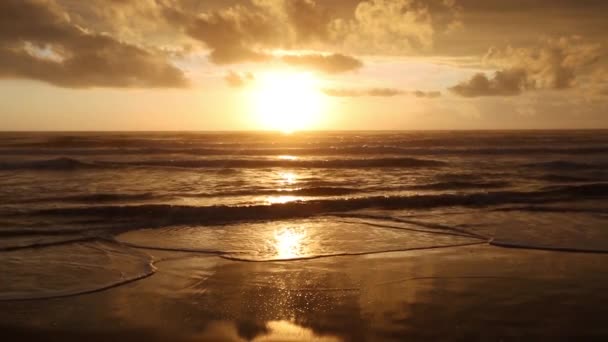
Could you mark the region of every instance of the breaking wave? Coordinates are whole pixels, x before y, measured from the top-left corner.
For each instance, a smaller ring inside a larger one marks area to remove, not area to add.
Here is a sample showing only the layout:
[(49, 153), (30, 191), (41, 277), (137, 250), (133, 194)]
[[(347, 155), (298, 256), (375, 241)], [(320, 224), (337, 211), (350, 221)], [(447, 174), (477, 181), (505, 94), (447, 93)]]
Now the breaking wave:
[(540, 204), (556, 202), (567, 202), (608, 197), (608, 183), (591, 184), (553, 187), (531, 192), (517, 191), (502, 191), (459, 194), (438, 194), (403, 196), (377, 196), (342, 199), (327, 199), (304, 201), (298, 201), (281, 204), (241, 206), (188, 206), (157, 204), (149, 205), (72, 207), (39, 210), (31, 213), (36, 215), (69, 217), (73, 216), (84, 217), (97, 217), (104, 220), (126, 221), (131, 225), (139, 222), (144, 226), (161, 226), (177, 224), (190, 224), (194, 223), (205, 224), (252, 220), (267, 220), (285, 218), (305, 217), (335, 212), (340, 212), (371, 208), (394, 209), (420, 209), (451, 206), (461, 206), (482, 207), (511, 204)]

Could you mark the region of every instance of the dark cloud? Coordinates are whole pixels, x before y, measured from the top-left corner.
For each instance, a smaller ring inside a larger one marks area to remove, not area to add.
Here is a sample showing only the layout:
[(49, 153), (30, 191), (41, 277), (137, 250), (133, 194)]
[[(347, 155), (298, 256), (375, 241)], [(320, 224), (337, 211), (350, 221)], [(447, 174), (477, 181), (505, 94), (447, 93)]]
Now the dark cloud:
[(601, 45), (589, 43), (579, 37), (565, 37), (558, 39), (551, 39), (540, 43), (538, 47), (532, 48), (515, 48), (511, 47), (501, 50), (491, 48), (484, 58), (484, 64), (495, 67), (502, 68), (490, 78), (481, 73), (475, 75), (469, 80), (463, 82), (449, 89), (456, 94), (465, 97), (488, 96), (506, 96), (519, 95), (523, 90), (540, 89), (551, 89), (556, 90), (572, 88), (576, 85), (577, 77), (581, 74), (585, 74), (602, 56)]
[(326, 95), (334, 97), (355, 97), (362, 96), (365, 94), (359, 90), (348, 89), (326, 88), (327, 89), (322, 89), (322, 92)]
[(353, 57), (340, 54), (325, 55), (317, 54), (311, 54), (309, 55), (291, 55), (283, 57), (283, 61), (289, 65), (311, 69), (331, 74), (336, 73), (340, 73), (355, 70), (360, 68), (364, 65), (361, 61)]
[(321, 41), (326, 40), (328, 36), (328, 24), (331, 19), (331, 13), (327, 7), (324, 7), (322, 2), (318, 3), (313, 0), (293, 0), (285, 2), (285, 10), (295, 34), (295, 39), (300, 42)]
[(360, 89), (338, 88), (327, 88), (322, 90), (323, 93), (329, 96), (336, 97), (361, 97), (365, 96), (376, 97), (390, 97), (403, 95), (407, 95), (422, 98), (436, 98), (441, 96), (441, 93), (437, 91), (422, 91), (418, 90), (412, 91), (406, 91), (394, 88), (374, 88)]
[(118, 41), (107, 35), (92, 33), (72, 24), (69, 19), (69, 15), (51, 0), (2, 0), (0, 4), (0, 78), (23, 78), (39, 80), (63, 87), (181, 87), (186, 86), (188, 82), (181, 71), (167, 62), (164, 57), (143, 49), (137, 46)]
[(260, 49), (265, 46), (280, 45), (281, 37), (280, 32), (273, 20), (275, 19), (267, 9), (257, 6), (236, 5), (231, 7), (198, 13), (192, 13), (179, 6), (163, 5), (163, 12), (166, 19), (174, 25), (182, 27), (186, 34), (195, 39), (204, 43), (211, 51), (210, 60), (217, 64), (230, 64), (251, 61), (257, 62), (269, 59), (268, 55)]
[(339, 97), (360, 97), (365, 96), (386, 97), (390, 97), (400, 95), (404, 93), (404, 92), (398, 89), (388, 88), (381, 88), (359, 89), (336, 89), (328, 88), (321, 91), (328, 96)]
[(244, 86), (251, 82), (255, 79), (253, 75), (249, 72), (248, 72), (241, 74), (235, 72), (231, 70), (230, 70), (226, 76), (225, 75), (224, 79), (229, 86), (235, 88), (243, 87)]
[(511, 96), (519, 94), (529, 86), (526, 71), (519, 69), (513, 69), (511, 70), (499, 71), (495, 72), (494, 76), (490, 78), (482, 73), (475, 74), (471, 79), (450, 88), (453, 93), (465, 97), (492, 96)]
[(584, 72), (602, 57), (603, 52), (599, 44), (589, 42), (579, 37), (563, 37), (558, 39), (550, 39), (539, 43), (537, 47), (531, 48), (515, 48), (511, 47), (501, 50), (491, 48), (484, 58), (484, 63), (490, 66), (495, 65), (501, 67), (516, 67), (525, 70), (537, 88), (550, 89), (563, 89), (572, 87), (578, 74)]
[(404, 92), (398, 89), (388, 88), (373, 88), (365, 91), (365, 95), (369, 96), (382, 97), (390, 97), (398, 95), (404, 94)]
[(226, 46), (218, 49), (214, 49), (211, 53), (209, 57), (212, 62), (219, 65), (232, 64), (244, 62), (261, 62), (269, 60), (271, 56), (265, 53), (253, 50), (241, 45), (237, 45), (233, 46)]
[(418, 90), (411, 92), (411, 94), (416, 97), (423, 98), (437, 98), (441, 96), (441, 92), (437, 91), (422, 91)]

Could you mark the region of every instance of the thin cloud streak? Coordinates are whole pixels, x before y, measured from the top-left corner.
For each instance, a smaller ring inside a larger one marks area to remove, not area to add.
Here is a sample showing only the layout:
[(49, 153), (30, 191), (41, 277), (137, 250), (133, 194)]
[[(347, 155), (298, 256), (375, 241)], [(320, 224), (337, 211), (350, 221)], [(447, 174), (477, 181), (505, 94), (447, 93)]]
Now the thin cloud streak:
[(418, 90), (412, 91), (405, 91), (400, 89), (390, 88), (375, 88), (359, 89), (337, 88), (326, 88), (321, 90), (325, 95), (335, 97), (389, 97), (405, 95), (406, 96), (412, 96), (420, 98), (436, 98), (441, 96), (441, 92), (437, 91), (422, 91)]

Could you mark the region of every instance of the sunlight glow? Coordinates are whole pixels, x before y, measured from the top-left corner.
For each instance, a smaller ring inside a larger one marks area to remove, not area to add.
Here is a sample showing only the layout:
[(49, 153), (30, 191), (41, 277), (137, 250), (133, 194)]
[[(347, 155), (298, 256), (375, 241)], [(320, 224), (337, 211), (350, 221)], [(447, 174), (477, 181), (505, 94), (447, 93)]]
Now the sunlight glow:
[(286, 228), (278, 232), (275, 232), (274, 237), (275, 242), (274, 245), (277, 252), (278, 257), (283, 259), (287, 259), (297, 257), (301, 254), (302, 246), (302, 240), (305, 239), (306, 235), (304, 232), (299, 232), (291, 228)]
[(296, 156), (290, 155), (281, 155), (277, 157), (279, 160), (283, 160), (294, 161), (300, 159)]
[(304, 341), (327, 342), (337, 342), (342, 340), (338, 338), (327, 334), (321, 336), (317, 336), (312, 329), (303, 327), (289, 321), (283, 320), (279, 321), (270, 321), (265, 324), (269, 332), (265, 335), (256, 337), (252, 342), (289, 341)]
[(301, 200), (301, 198), (296, 196), (284, 195), (280, 195), (282, 196), (269, 196), (267, 199), (267, 203), (270, 204), (283, 204), (296, 201)]
[(252, 94), (253, 98), (252, 109), (256, 119), (263, 129), (280, 131), (284, 133), (289, 133), (299, 130), (311, 129), (316, 124), (325, 105), (323, 96), (319, 89), (319, 82), (312, 73), (296, 72), (273, 72), (260, 75)]
[(296, 174), (292, 172), (283, 172), (279, 174), (281, 183), (282, 183), (286, 185), (294, 185), (297, 181), (297, 174)]

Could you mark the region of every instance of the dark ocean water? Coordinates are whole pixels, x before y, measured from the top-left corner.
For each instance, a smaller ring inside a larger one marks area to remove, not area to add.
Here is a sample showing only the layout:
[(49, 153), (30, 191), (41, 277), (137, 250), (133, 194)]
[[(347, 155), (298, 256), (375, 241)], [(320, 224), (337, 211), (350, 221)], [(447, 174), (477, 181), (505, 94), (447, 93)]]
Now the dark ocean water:
[(323, 257), (330, 255), (360, 254), (490, 242), (502, 246), (608, 252), (608, 131), (593, 131), (296, 133), (289, 135), (264, 133), (0, 133), (0, 251), (6, 259), (0, 268), (4, 280), (0, 284), (0, 300), (42, 298), (82, 293), (138, 279), (154, 272), (154, 266), (141, 247), (216, 254), (229, 259), (257, 261)]

